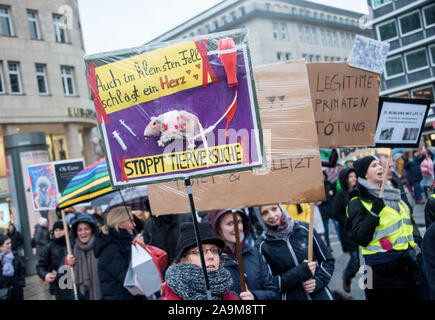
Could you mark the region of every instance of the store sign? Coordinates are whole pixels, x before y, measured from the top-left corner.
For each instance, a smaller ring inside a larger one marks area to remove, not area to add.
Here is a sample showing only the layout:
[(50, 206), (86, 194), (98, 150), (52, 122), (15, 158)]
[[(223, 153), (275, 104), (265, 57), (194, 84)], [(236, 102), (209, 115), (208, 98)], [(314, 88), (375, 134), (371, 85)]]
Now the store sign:
[(67, 116), (70, 117), (74, 117), (87, 118), (91, 119), (96, 120), (96, 112), (93, 110), (81, 108), (67, 108)]

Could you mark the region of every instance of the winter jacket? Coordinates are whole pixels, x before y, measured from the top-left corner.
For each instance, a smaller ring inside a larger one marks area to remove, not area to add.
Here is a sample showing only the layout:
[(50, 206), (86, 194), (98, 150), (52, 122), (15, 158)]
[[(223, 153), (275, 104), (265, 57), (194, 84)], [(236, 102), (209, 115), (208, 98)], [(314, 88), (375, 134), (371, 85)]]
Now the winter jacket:
[(332, 207), (331, 213), (331, 217), (335, 219), (339, 222), (339, 227), (341, 238), (341, 242), (342, 248), (344, 252), (353, 251), (358, 251), (358, 244), (353, 240), (352, 235), (352, 231), (349, 224), (347, 223), (346, 208), (350, 200), (350, 193), (348, 190), (348, 177), (351, 172), (356, 172), (354, 168), (346, 168), (341, 171), (339, 175), (339, 179), (342, 189), (336, 193)]
[[(161, 300), (183, 300), (165, 283), (162, 290), (162, 295)], [(222, 298), (222, 300), (240, 300), (240, 298), (236, 296), (232, 293), (229, 290)]]
[[(331, 218), (331, 211), (335, 193), (335, 189), (330, 181), (326, 180), (324, 182), (324, 187), (326, 200), (324, 201), (318, 206), (323, 220), (325, 220)], [(332, 196), (330, 193), (332, 190)]]
[[(244, 268), (245, 280), (248, 289), (254, 296), (256, 300), (280, 300), (279, 289), (277, 284), (271, 276), (266, 264), (262, 258), (259, 252), (248, 244), (246, 244), (242, 251), (243, 264)], [(233, 280), (233, 284), (230, 291), (240, 294), (241, 292), (241, 285), (238, 261), (233, 259), (224, 253), (222, 257), (224, 260), (224, 267), (230, 271)]]
[(419, 156), (410, 161), (406, 158), (404, 166), (406, 173), (407, 178), (409, 182), (409, 183), (413, 184), (417, 182), (419, 182), (423, 179), (422, 174), (420, 167), (421, 162), (424, 160), (425, 156)]
[[(369, 257), (371, 262), (365, 261), (366, 264), (371, 266), (373, 278), (373, 286), (375, 289), (382, 288), (408, 288), (423, 282), (423, 275), (417, 264), (414, 250), (410, 249), (401, 251), (393, 250), (372, 254)], [(365, 247), (371, 242), (376, 228), (379, 224), (380, 218), (368, 212), (360, 200), (367, 202), (372, 202), (375, 198), (373, 195), (369, 194), (368, 190), (358, 183), (357, 185), (358, 193), (358, 198), (351, 200), (348, 205), (348, 222), (352, 231), (353, 238), (358, 245)], [(414, 229), (417, 226), (413, 225)]]
[(109, 234), (99, 234), (96, 239), (94, 245), (94, 252), (95, 256), (98, 260), (98, 277), (99, 277), (102, 300), (130, 300), (135, 299), (123, 285), (125, 277), (127, 273), (131, 257), (131, 244), (129, 245), (122, 243), (118, 235), (120, 233), (113, 229), (109, 229)]
[(58, 300), (64, 300), (72, 298), (71, 291), (67, 289), (63, 290), (59, 288), (59, 280), (62, 275), (59, 271), (59, 268), (65, 264), (65, 258), (67, 254), (67, 250), (65, 237), (60, 238), (51, 240), (48, 244), (46, 248), (42, 253), (39, 258), (38, 262), (36, 266), (36, 270), (41, 279), (45, 281), (45, 276), (55, 270), (57, 273), (55, 281), (49, 284), (50, 290), (50, 294), (55, 295)]
[[(314, 230), (313, 253), (313, 261), (317, 262), (317, 266), (314, 278), (307, 264), (302, 262), (308, 259), (308, 245), (309, 225), (303, 222), (295, 221), (293, 231), (289, 233), (286, 240), (274, 238), (267, 234), (263, 238), (258, 241), (256, 245), (267, 263), (270, 271), (279, 285), (282, 300), (334, 300), (327, 286), (333, 274), (335, 259), (325, 245), (318, 235)], [(313, 293), (307, 294), (303, 287), (303, 282), (313, 278), (316, 282), (316, 287)]]
[(431, 300), (435, 300), (435, 224), (431, 224), (426, 231), (424, 236), (422, 248), (424, 262), (428, 280), (430, 289)]
[(36, 252), (39, 257), (42, 253), (42, 252), (46, 250), (46, 247), (50, 240), (49, 235), (49, 231), (47, 227), (42, 226), (36, 223), (35, 227), (34, 238), (36, 246)]
[(425, 216), (425, 222), (426, 228), (430, 228), (429, 227), (433, 222), (435, 222), (435, 198), (434, 198), (431, 196), (430, 196), (425, 206), (424, 212)]
[(12, 223), (11, 225), (13, 226), (13, 230), (11, 233), (8, 229), (7, 236), (11, 239), (12, 245), (11, 250), (14, 251), (16, 251), (20, 249), (23, 245), (23, 238), (20, 232), (16, 230), (16, 228)]
[[(23, 261), (16, 251), (12, 251), (14, 258), (12, 262), (12, 264), (14, 268), (14, 273), (12, 277), (9, 277), (3, 276), (3, 271), (2, 266), (3, 264), (0, 260), (0, 288), (4, 288), (12, 286), (13, 287), (23, 287), (26, 285), (25, 282), (25, 266)], [(1, 261), (1, 256), (0, 259)]]
[(191, 214), (170, 214), (172, 215), (150, 216), (144, 223), (142, 235), (145, 243), (160, 248), (168, 253), (168, 266), (172, 264), (176, 256), (176, 250), (179, 233), (179, 227), (182, 222), (191, 222)]

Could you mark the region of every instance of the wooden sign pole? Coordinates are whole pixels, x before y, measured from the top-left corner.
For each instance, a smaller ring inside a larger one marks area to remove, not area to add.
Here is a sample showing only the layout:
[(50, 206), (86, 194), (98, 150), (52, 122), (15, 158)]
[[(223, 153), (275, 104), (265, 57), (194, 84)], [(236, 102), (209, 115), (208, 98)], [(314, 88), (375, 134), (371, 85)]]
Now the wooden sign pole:
[(379, 196), (382, 197), (383, 195), (384, 190), (386, 181), (387, 179), (389, 165), (392, 157), (392, 150), (390, 147), (389, 152), (389, 153), (385, 169), (384, 169), (382, 185), (381, 186), (380, 192)]
[(238, 213), (234, 211), (232, 212), (233, 218), (233, 223), (235, 232), (236, 240), (236, 247), (238, 258), (239, 271), (242, 291), (246, 291), (246, 285), (244, 275), (244, 268), (243, 263), (242, 250), (240, 241), (240, 237), (238, 225)]
[[(72, 255), (72, 251), (71, 249), (69, 233), (68, 228), (66, 221), (64, 210), (61, 210), (61, 213), (63, 225), (65, 233), (65, 237), (66, 241), (68, 255)], [(78, 300), (78, 296), (77, 289), (75, 281), (75, 277), (74, 270), (73, 266), (68, 266), (71, 270), (71, 275), (73, 284), (73, 288), (75, 299), (76, 300)]]
[(313, 260), (313, 243), (314, 223), (314, 203), (310, 203), (310, 214), (309, 229), (308, 248), (308, 262), (312, 262)]

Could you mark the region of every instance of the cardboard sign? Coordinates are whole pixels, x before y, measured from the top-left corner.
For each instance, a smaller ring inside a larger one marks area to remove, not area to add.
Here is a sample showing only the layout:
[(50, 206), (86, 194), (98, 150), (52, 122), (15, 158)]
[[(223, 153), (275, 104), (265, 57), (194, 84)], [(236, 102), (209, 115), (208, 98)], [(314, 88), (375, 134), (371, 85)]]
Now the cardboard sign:
[[(267, 159), (267, 169), (256, 169), (252, 172), (235, 173), (203, 178), (192, 179), (192, 193), (194, 198), (196, 210), (201, 211), (215, 209), (234, 208), (276, 203), (295, 203), (319, 201), (324, 200), (324, 193), (319, 150), (305, 62), (300, 61), (274, 64), (256, 67), (254, 71), (265, 145), (265, 152)], [(152, 213), (155, 215), (190, 212), (189, 202), (184, 182), (175, 182), (147, 186)]]
[(351, 146), (372, 146), (376, 127), (376, 116), (378, 108), (378, 100), (380, 79), (378, 74), (355, 68), (349, 67), (346, 62), (341, 63), (307, 63), (311, 94), (320, 148), (326, 149)]
[(376, 147), (391, 147), (389, 148), (401, 147), (418, 148), (422, 131), (430, 106), (431, 100), (415, 99), (385, 98), (381, 96), (379, 103), (379, 113), (375, 137), (375, 143)]
[(112, 185), (121, 187), (130, 185), (145, 184), (206, 175), (252, 169), (263, 165), (261, 130), (255, 98), (255, 90), (248, 44), (247, 30), (236, 30), (174, 41), (85, 57), (89, 82), (92, 89), (99, 125), (103, 138)]
[(33, 209), (36, 211), (51, 210), (56, 209), (58, 199), (59, 199), (65, 187), (73, 176), (84, 168), (84, 159), (75, 159), (73, 160), (67, 160), (44, 163), (27, 166), (28, 173), (32, 198)]

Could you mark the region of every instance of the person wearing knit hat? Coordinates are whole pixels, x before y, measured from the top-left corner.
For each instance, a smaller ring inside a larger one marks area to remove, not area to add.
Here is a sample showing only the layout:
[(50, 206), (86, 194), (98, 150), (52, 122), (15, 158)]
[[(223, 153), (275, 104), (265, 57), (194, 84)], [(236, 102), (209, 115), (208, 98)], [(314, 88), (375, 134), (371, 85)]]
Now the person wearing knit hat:
[(16, 251), (11, 251), (12, 245), (11, 238), (3, 234), (0, 234), (0, 300), (24, 300), (23, 289), (25, 285), (25, 267), (23, 261)]
[(72, 290), (66, 288), (62, 289), (59, 285), (59, 281), (62, 275), (59, 271), (59, 268), (64, 265), (67, 252), (65, 233), (62, 220), (58, 220), (54, 224), (52, 229), (53, 233), (53, 239), (49, 242), (44, 251), (39, 258), (36, 268), (37, 273), (42, 280), (49, 284), (50, 294), (54, 295), (57, 300), (73, 300), (73, 294)]
[(50, 233), (48, 227), (48, 221), (47, 219), (43, 217), (39, 217), (38, 222), (39, 223), (35, 225), (33, 240), (34, 240), (34, 244), (36, 248), (36, 255), (40, 257), (44, 250), (45, 251), (47, 245), (50, 239)]
[(381, 301), (394, 299), (401, 300), (419, 300), (425, 298), (424, 283), (425, 278), (417, 263), (414, 249), (416, 245), (413, 236), (413, 227), (409, 208), (401, 198), (400, 190), (385, 184), (382, 195), (381, 190), (384, 170), (378, 159), (372, 156), (368, 156), (358, 160), (354, 166), (358, 177), (357, 184), (357, 193), (352, 192), (347, 212), (348, 217), (347, 222), (352, 233), (353, 240), (361, 247), (366, 271), (369, 267), (372, 272), (372, 287), (365, 290), (367, 300), (377, 300)]
[[(205, 300), (209, 299), (206, 289), (205, 281), (193, 223), (191, 222), (185, 222), (180, 225), (180, 236), (177, 245), (177, 262), (166, 269), (165, 278), (165, 282), (162, 289), (162, 300)], [(232, 283), (232, 278), (230, 272), (224, 268), (221, 262), (220, 256), (225, 244), (225, 242), (213, 234), (211, 223), (198, 223), (198, 231), (202, 246), (210, 288), (211, 300), (239, 300), (239, 298), (230, 291)]]
[(236, 213), (242, 251), (242, 255), (247, 291), (242, 292), (240, 275), (239, 270), (238, 257), (236, 249), (236, 240), (233, 216), (233, 209), (225, 209), (223, 210), (215, 210), (207, 212), (207, 219), (212, 225), (214, 234), (224, 240), (225, 244), (222, 256), (225, 268), (230, 271), (233, 279), (232, 291), (240, 295), (241, 300), (280, 300), (279, 289), (271, 276), (266, 264), (256, 248), (255, 249), (246, 241), (249, 235), (250, 228), (248, 216), (243, 209), (234, 210)]

